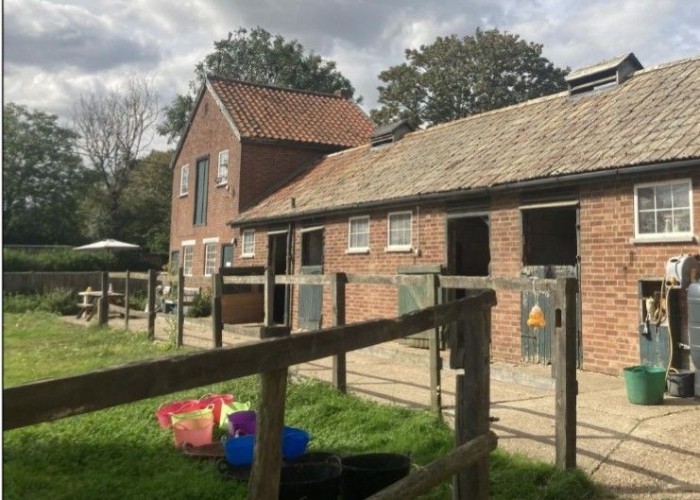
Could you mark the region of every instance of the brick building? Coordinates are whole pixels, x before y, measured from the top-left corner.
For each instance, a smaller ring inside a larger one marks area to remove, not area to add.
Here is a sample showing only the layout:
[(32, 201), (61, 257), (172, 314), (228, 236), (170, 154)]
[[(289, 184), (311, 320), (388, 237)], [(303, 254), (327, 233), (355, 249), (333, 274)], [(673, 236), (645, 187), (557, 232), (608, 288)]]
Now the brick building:
[[(303, 165), (289, 166), (292, 176), (252, 204), (231, 210), (228, 217), (238, 242), (235, 266), (259, 266), (269, 263), (289, 274), (331, 272), (379, 274), (433, 270), (450, 274), (480, 276), (579, 277), (579, 353), (584, 369), (612, 373), (640, 360), (640, 279), (651, 276), (663, 277), (667, 258), (683, 253), (699, 253), (695, 224), (700, 215), (700, 57), (644, 69), (632, 54), (571, 73), (568, 91), (410, 133), (403, 124), (375, 132), (373, 142), (331, 153)], [(498, 292), (498, 305), (493, 312), (492, 355), (503, 360), (547, 362), (551, 332), (531, 333), (523, 322), (533, 298), (513, 292)], [(351, 285), (347, 290), (347, 322), (394, 315), (402, 309), (395, 289)], [(313, 328), (329, 317), (329, 297), (321, 295), (310, 301), (295, 290), (283, 304), (294, 326)], [(171, 249), (177, 252), (187, 235), (171, 239)], [(189, 135), (193, 134), (202, 106), (200, 102)], [(174, 193), (174, 230), (178, 199)]]

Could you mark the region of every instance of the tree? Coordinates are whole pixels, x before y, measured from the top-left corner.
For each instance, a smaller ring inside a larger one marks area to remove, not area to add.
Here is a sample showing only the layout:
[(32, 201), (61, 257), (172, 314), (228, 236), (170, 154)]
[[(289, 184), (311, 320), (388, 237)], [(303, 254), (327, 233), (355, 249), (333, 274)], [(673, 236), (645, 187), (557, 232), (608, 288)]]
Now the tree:
[(553, 93), (565, 88), (565, 77), (569, 70), (555, 67), (551, 62), (542, 56), (542, 45), (524, 41), (517, 35), (491, 30), (476, 29), (475, 35), (438, 37), (432, 44), (405, 51), (407, 62), (390, 68), (380, 73), (379, 79), (387, 84), (378, 87), (380, 108), (371, 111), (371, 118), (379, 125), (406, 118), (415, 125), (432, 125), (495, 109)]
[(122, 193), (123, 233), (128, 240), (139, 244), (150, 252), (156, 254), (167, 254), (169, 249), (172, 182), (172, 173), (170, 166), (172, 151), (163, 152), (154, 150), (138, 161), (135, 168), (131, 173), (128, 185)]
[(227, 38), (214, 42), (214, 50), (195, 66), (195, 80), (190, 83), (190, 93), (186, 95), (178, 95), (169, 106), (165, 108), (165, 120), (157, 126), (159, 133), (168, 137), (169, 143), (177, 141), (184, 131), (188, 117), (194, 104), (194, 95), (204, 82), (207, 72), (252, 83), (286, 87), (296, 89), (332, 93), (337, 90), (346, 89), (352, 94), (355, 90), (348, 79), (337, 70), (335, 62), (327, 60), (312, 52), (307, 52), (297, 40), (287, 41), (280, 35), (273, 35), (259, 26), (250, 31), (240, 27), (235, 33), (230, 32)]
[(83, 191), (86, 173), (81, 160), (75, 149), (77, 136), (72, 130), (57, 125), (58, 117), (9, 102), (3, 109), (3, 238), (5, 243), (40, 244), (73, 244), (80, 241), (81, 226), (77, 210), (78, 200)]
[(133, 77), (122, 91), (114, 91), (102, 96), (94, 94), (81, 95), (73, 110), (73, 124), (80, 136), (79, 147), (98, 179), (95, 190), (83, 202), (83, 213), (89, 219), (88, 236), (95, 238), (111, 237), (120, 238), (123, 225), (121, 206), (122, 194), (128, 183), (130, 174), (136, 166), (138, 158), (150, 144), (154, 133), (152, 129), (159, 116), (157, 95), (150, 81)]

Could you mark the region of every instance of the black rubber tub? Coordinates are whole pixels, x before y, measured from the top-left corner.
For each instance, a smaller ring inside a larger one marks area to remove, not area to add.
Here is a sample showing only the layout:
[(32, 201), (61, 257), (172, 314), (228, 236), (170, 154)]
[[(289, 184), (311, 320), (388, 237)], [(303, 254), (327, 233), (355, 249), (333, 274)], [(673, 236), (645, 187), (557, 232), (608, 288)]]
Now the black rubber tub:
[(341, 489), (344, 500), (362, 500), (381, 490), (408, 475), (410, 468), (410, 457), (406, 455), (387, 453), (374, 453), (348, 456), (341, 459), (342, 467)]
[(329, 463), (302, 463), (282, 466), (281, 472), (279, 500), (336, 500), (340, 492), (341, 467), (339, 463), (327, 462)]

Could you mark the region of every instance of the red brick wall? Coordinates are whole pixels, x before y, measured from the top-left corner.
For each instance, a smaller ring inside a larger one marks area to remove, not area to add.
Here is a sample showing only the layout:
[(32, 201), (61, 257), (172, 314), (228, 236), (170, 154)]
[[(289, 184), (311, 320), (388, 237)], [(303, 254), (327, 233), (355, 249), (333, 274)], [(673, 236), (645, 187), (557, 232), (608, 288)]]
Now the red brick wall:
[[(192, 124), (174, 164), (173, 179), (171, 234), (170, 244), (171, 252), (178, 249), (182, 260), (181, 242), (187, 240), (195, 240), (193, 256), (193, 275), (202, 275), (204, 266), (204, 238), (219, 238), (219, 250), (222, 243), (228, 243), (233, 236), (233, 230), (225, 224), (236, 215), (239, 187), (240, 143), (210, 94), (205, 92)], [(209, 155), (207, 224), (199, 226), (193, 225), (197, 159), (205, 155)], [(217, 186), (216, 179), (219, 152), (229, 149), (229, 178), (227, 186)], [(189, 163), (189, 194), (180, 197), (180, 177), (181, 167)]]
[(266, 193), (272, 188), (289, 179), (292, 174), (323, 154), (323, 150), (299, 147), (288, 146), (280, 144), (264, 144), (245, 141), (243, 146), (241, 166), (240, 207), (241, 211), (257, 201), (262, 193)]
[[(634, 184), (669, 179), (649, 176), (617, 183), (603, 182), (581, 187), (581, 280), (583, 307), (583, 337), (584, 369), (618, 375), (622, 367), (637, 363), (639, 359), (637, 281), (642, 276), (663, 276), (666, 259), (681, 253), (700, 253), (700, 247), (695, 243), (676, 243), (656, 244), (632, 242), (634, 235)], [(386, 252), (387, 238), (387, 211), (374, 211), (359, 215), (370, 215), (370, 254), (346, 254), (348, 231), (348, 217), (331, 217), (324, 222), (325, 248), (324, 273), (394, 274), (400, 265), (446, 264), (444, 210), (438, 206), (417, 209), (413, 206), (413, 246), (421, 249), (421, 254)], [(522, 266), (521, 216), (518, 194), (497, 194), (492, 197), (490, 218), (491, 272), (493, 276), (519, 276)], [(492, 353), (496, 360), (521, 361), (520, 326), (520, 292), (498, 291), (498, 305), (493, 312), (492, 335)], [(346, 320), (352, 322), (396, 315), (398, 306), (396, 288), (352, 285), (347, 287)], [(700, 224), (700, 171), (690, 170), (675, 177), (693, 179), (694, 230), (697, 235)], [(267, 252), (266, 228), (257, 230), (255, 265), (264, 265)], [(301, 263), (301, 235), (297, 227), (295, 238), (294, 267), (297, 273)], [(330, 317), (330, 294), (324, 289), (323, 322), (327, 327)], [(293, 325), (297, 326), (298, 290), (293, 297)]]
[[(670, 180), (669, 176), (646, 176), (631, 181), (613, 182), (581, 187), (581, 228), (582, 320), (584, 368), (593, 371), (615, 374), (619, 374), (622, 367), (639, 363), (639, 342), (638, 335), (639, 316), (638, 281), (641, 276), (663, 278), (666, 262), (670, 257), (683, 253), (700, 254), (700, 248), (697, 243), (634, 243), (634, 184)], [(693, 178), (694, 233), (698, 235), (700, 227), (700, 170), (696, 169), (674, 176), (678, 178)]]
[[(219, 238), (218, 261), (221, 257), (221, 246), (235, 238), (239, 244), (234, 250), (234, 265), (259, 265), (265, 263), (266, 247), (266, 237), (256, 239), (256, 245), (265, 244), (265, 249), (260, 257), (240, 261), (240, 231), (231, 229), (227, 224), (246, 206), (283, 180), (289, 178), (292, 173), (323, 153), (321, 149), (290, 146), (272, 143), (266, 144), (239, 141), (210, 93), (205, 92), (179, 154), (174, 164), (170, 251), (179, 250), (182, 260), (182, 241), (194, 240), (193, 259), (193, 275), (202, 275), (204, 268), (204, 238)], [(207, 223), (198, 227), (193, 224), (196, 183), (196, 169), (197, 159), (209, 154)], [(218, 152), (229, 149), (229, 180), (226, 186), (217, 185)], [(180, 197), (180, 171), (184, 164), (189, 164), (189, 194)]]

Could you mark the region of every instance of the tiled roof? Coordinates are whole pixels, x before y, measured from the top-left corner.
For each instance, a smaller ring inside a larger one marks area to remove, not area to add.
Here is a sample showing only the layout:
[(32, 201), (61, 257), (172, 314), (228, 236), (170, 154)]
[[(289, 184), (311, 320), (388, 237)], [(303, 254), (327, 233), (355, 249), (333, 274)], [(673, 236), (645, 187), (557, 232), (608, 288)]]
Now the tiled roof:
[[(326, 156), (311, 168), (240, 216), (237, 221), (265, 220), (269, 218), (297, 216), (440, 193), (475, 190), (527, 181), (685, 159), (700, 159), (700, 57), (639, 71), (620, 86), (571, 97), (565, 92), (411, 133), (389, 147), (373, 149), (366, 145)], [(290, 198), (295, 198), (295, 207), (291, 208)]]
[(300, 142), (345, 147), (351, 147), (366, 143), (373, 130), (373, 125), (367, 116), (354, 102), (339, 96), (259, 85), (208, 75), (207, 80), (225, 107), (243, 138), (267, 139)]

